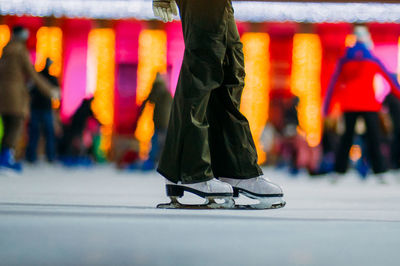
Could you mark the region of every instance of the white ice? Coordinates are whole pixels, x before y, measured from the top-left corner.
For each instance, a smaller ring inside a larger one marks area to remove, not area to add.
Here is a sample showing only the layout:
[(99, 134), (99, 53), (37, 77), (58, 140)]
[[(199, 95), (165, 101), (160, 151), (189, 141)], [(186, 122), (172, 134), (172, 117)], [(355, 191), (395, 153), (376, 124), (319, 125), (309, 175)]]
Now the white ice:
[[(154, 208), (159, 203), (169, 201), (165, 196), (163, 179), (155, 172), (144, 173), (116, 171), (111, 165), (72, 169), (44, 164), (26, 167), (22, 175), (0, 175), (0, 265), (209, 265), (360, 265), (373, 266), (400, 265), (400, 177), (393, 175), (385, 186), (370, 178), (362, 182), (355, 173), (351, 173), (334, 185), (326, 178), (312, 178), (305, 174), (293, 178), (285, 172), (268, 168), (264, 169), (266, 175), (283, 186), (287, 203), (286, 208), (275, 210), (162, 210)], [(198, 201), (195, 196), (185, 195), (187, 201)]]

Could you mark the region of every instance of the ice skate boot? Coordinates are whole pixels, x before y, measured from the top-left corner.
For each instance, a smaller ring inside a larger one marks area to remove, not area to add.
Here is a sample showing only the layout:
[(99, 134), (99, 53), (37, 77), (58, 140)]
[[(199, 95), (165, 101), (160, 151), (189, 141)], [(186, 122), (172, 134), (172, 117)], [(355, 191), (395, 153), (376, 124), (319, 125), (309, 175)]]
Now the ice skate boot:
[(243, 209), (251, 208), (254, 209), (271, 209), (280, 208), (284, 207), (286, 203), (283, 198), (283, 192), (280, 186), (273, 183), (263, 176), (253, 178), (245, 179), (219, 178), (220, 180), (229, 184), (232, 185), (234, 192), (234, 197), (239, 197), (239, 193), (240, 193), (252, 199), (255, 199), (259, 201), (259, 203), (248, 205), (236, 205), (236, 208)]
[(21, 163), (15, 162), (13, 150), (9, 149), (5, 149), (1, 152), (0, 159), (0, 170), (1, 170), (3, 174), (13, 174), (17, 173), (18, 174), (22, 172), (22, 167)]
[[(230, 185), (219, 180), (214, 178), (208, 181), (190, 184), (182, 184), (180, 183), (176, 184), (166, 180), (166, 192), (167, 196), (171, 198), (171, 202), (166, 204), (159, 204), (156, 208), (179, 209), (211, 209), (232, 208), (234, 207), (233, 194), (233, 189)], [(182, 204), (177, 199), (183, 197), (184, 192), (189, 192), (206, 199), (206, 202), (203, 204)], [(223, 200), (223, 203), (219, 203), (215, 200)]]

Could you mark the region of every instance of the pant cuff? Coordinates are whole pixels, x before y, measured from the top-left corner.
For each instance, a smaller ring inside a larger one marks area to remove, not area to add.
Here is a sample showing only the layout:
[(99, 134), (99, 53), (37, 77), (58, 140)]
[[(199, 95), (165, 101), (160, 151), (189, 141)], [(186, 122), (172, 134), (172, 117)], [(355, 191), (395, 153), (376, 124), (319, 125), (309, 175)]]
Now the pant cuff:
[(249, 173), (244, 174), (240, 175), (224, 175), (222, 174), (217, 176), (219, 177), (235, 179), (249, 179), (261, 176), (263, 175), (263, 173), (260, 169), (260, 171)]
[(162, 170), (158, 168), (157, 167), (157, 172), (159, 173), (165, 178), (170, 181), (174, 183), (178, 183), (179, 181), (183, 184), (190, 184), (204, 182), (208, 181), (214, 178), (213, 176), (194, 176), (180, 177), (182, 178), (177, 177), (173, 177), (173, 176), (168, 174)]

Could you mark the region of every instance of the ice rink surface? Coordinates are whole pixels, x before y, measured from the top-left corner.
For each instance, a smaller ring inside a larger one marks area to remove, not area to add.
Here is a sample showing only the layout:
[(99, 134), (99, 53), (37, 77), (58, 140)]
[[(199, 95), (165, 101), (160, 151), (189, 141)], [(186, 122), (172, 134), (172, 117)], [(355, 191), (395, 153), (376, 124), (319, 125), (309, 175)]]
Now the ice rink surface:
[[(146, 173), (120, 172), (109, 166), (99, 166), (95, 168), (70, 169), (44, 164), (26, 167), (21, 176), (0, 176), (0, 265), (189, 265), (230, 265), (270, 265), (274, 266), (297, 265), (352, 265), (373, 266), (400, 265), (400, 182), (394, 175), (387, 185), (379, 184), (371, 178), (363, 182), (354, 174), (349, 174), (340, 182), (332, 184), (325, 178), (313, 179), (304, 174), (294, 178), (282, 171), (265, 169), (266, 175), (283, 186), (287, 203), (286, 208), (275, 210), (161, 210), (154, 207), (159, 203), (169, 201), (165, 196), (163, 179), (154, 172)], [(195, 202), (196, 198), (188, 195), (188, 201)]]

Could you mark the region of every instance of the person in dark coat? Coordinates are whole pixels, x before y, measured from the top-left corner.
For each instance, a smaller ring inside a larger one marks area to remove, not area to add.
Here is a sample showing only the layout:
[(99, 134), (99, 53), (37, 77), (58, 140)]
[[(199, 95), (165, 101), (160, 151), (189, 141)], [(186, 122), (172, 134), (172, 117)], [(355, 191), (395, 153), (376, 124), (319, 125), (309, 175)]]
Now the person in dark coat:
[(152, 145), (148, 160), (145, 161), (142, 166), (143, 170), (147, 170), (154, 169), (156, 165), (159, 160), (160, 154), (165, 142), (166, 132), (168, 127), (170, 110), (171, 110), (172, 100), (171, 93), (167, 89), (165, 82), (159, 73), (157, 73), (155, 80), (153, 84), (152, 89), (147, 99), (143, 102), (141, 110), (142, 111), (147, 102), (154, 104), (153, 123), (154, 121), (154, 133), (151, 142)]
[[(182, 25), (185, 50), (179, 78), (172, 106), (165, 144), (157, 170), (166, 179), (169, 196), (178, 196), (173, 194), (189, 187), (199, 195), (211, 195), (216, 193), (220, 195), (233, 195), (233, 189), (244, 189), (259, 196), (267, 196), (271, 193), (281, 196), (283, 195), (281, 188), (262, 177), (263, 173), (257, 162), (258, 158), (254, 142), (247, 119), (239, 110), (245, 75), (243, 48), (235, 21), (233, 8), (230, 0), (176, 0), (179, 9)], [(153, 10), (155, 15), (161, 17), (165, 22), (171, 21), (176, 9), (175, 0), (153, 0)]]
[(29, 105), (29, 93), (27, 85), (27, 80), (33, 82), (45, 97), (58, 97), (59, 89), (50, 83), (36, 71), (30, 59), (29, 53), (26, 47), (26, 42), (28, 38), (29, 34), (28, 30), (20, 26), (15, 26), (12, 31), (12, 37), (9, 43), (4, 47), (2, 56), (0, 60), (0, 114), (2, 117), (4, 129), (4, 135), (2, 141), (2, 148), (0, 156), (0, 167), (9, 168), (20, 171), (23, 167), (14, 161), (14, 152), (21, 133), (24, 121), (29, 115), (30, 106)]
[[(29, 139), (26, 151), (26, 160), (33, 163), (37, 160), (37, 148), (41, 133), (43, 133), (45, 140), (45, 151), (47, 159), (50, 162), (54, 161), (55, 157), (55, 145), (54, 126), (52, 104), (51, 98), (45, 95), (39, 90), (37, 86), (34, 86), (30, 92), (31, 98), (31, 113), (28, 127)], [(58, 87), (59, 85), (57, 78), (49, 74), (49, 68), (53, 62), (47, 57), (44, 69), (39, 73), (44, 77), (52, 84)]]

